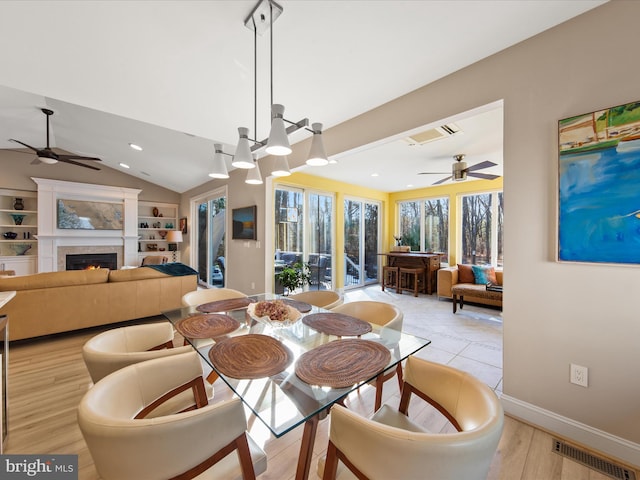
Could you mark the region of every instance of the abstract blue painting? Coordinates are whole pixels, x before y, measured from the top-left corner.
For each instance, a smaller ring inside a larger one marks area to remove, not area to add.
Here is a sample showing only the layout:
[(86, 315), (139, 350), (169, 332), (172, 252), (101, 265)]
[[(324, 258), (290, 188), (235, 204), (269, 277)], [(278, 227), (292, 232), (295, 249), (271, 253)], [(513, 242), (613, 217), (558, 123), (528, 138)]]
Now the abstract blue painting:
[(640, 264), (640, 101), (565, 119), (559, 122), (559, 191), (558, 260), (563, 261), (606, 263)]

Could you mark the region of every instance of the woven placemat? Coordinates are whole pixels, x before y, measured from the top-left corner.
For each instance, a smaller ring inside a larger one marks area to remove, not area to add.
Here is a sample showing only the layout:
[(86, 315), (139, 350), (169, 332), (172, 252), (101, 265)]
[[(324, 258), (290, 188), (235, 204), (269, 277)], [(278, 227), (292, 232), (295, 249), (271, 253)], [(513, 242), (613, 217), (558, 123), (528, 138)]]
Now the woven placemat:
[(281, 372), (290, 365), (294, 357), (292, 352), (278, 340), (270, 336), (258, 334), (249, 334), (227, 338), (216, 343), (209, 351), (209, 357), (213, 364), (219, 372), (226, 376), (238, 379), (256, 379), (271, 376)]
[(317, 331), (330, 335), (343, 336), (358, 336), (369, 332), (373, 329), (369, 323), (351, 316), (339, 313), (333, 313), (324, 312), (306, 315), (302, 320), (304, 324), (312, 328)]
[(185, 337), (197, 339), (206, 338), (214, 338), (234, 331), (240, 326), (240, 322), (230, 316), (223, 314), (198, 314), (187, 317), (176, 324), (176, 330)]
[(344, 388), (373, 377), (387, 366), (391, 357), (390, 351), (384, 346), (376, 342), (359, 339), (344, 339), (331, 342), (320, 346), (303, 354), (298, 360), (295, 367), (295, 372), (297, 376), (308, 384), (336, 388)]
[(226, 299), (205, 303), (197, 306), (196, 309), (197, 310), (204, 313), (221, 312), (233, 310), (247, 307), (253, 301), (246, 297), (238, 298)]
[(288, 305), (298, 310), (299, 312), (304, 313), (311, 311), (312, 307), (312, 305), (308, 303), (291, 299), (282, 298), (281, 300)]

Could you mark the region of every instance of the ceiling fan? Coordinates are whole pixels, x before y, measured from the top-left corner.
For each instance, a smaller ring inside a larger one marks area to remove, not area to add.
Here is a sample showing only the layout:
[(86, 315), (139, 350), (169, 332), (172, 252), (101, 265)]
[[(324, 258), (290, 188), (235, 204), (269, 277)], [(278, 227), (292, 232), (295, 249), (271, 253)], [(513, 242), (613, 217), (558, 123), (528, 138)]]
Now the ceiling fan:
[[(455, 181), (463, 181), (467, 179), (467, 175), (478, 178), (491, 180), (499, 177), (499, 175), (481, 173), (476, 171), (497, 165), (490, 161), (484, 161), (474, 165), (467, 167), (467, 163), (463, 161), (465, 154), (457, 154), (453, 156), (455, 161), (452, 165), (452, 175), (436, 182), (432, 185), (440, 184), (452, 179)], [(432, 174), (443, 174), (446, 172), (420, 172), (419, 175)]]
[(41, 149), (36, 148), (18, 140), (12, 139), (9, 140), (20, 144), (28, 148), (36, 153), (37, 157), (31, 164), (38, 164), (43, 163), (50, 164), (54, 164), (58, 162), (63, 162), (95, 170), (100, 170), (100, 168), (91, 165), (87, 165), (74, 160), (85, 160), (100, 161), (100, 158), (77, 155), (59, 154), (54, 152), (49, 145), (49, 117), (54, 113), (51, 109), (42, 108), (41, 110), (46, 116), (46, 130), (47, 138), (46, 147)]

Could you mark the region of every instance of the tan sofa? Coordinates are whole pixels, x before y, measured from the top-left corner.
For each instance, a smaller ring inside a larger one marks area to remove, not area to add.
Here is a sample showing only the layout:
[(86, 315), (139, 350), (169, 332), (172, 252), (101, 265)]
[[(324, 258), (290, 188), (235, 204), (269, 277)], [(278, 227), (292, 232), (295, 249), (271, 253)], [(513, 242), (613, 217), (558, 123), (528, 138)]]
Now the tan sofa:
[(131, 269), (115, 270), (104, 269), (51, 272), (22, 276), (0, 278), (0, 291), (16, 291), (16, 296), (1, 309), (0, 314), (9, 315), (9, 340), (18, 340), (158, 315), (163, 311), (181, 307), (181, 299), (184, 294), (197, 289), (197, 274), (177, 276), (168, 275), (149, 266)]
[[(451, 288), (455, 285), (459, 284), (458, 267), (449, 267), (438, 269), (437, 290), (438, 298), (452, 298), (452, 293)], [(503, 301), (473, 296), (466, 293), (464, 297), (465, 303), (469, 302), (501, 307)], [(497, 283), (501, 286), (503, 283), (503, 272), (500, 268), (495, 270)], [(481, 291), (486, 291), (485, 285), (477, 285), (470, 283), (463, 283), (467, 287)]]

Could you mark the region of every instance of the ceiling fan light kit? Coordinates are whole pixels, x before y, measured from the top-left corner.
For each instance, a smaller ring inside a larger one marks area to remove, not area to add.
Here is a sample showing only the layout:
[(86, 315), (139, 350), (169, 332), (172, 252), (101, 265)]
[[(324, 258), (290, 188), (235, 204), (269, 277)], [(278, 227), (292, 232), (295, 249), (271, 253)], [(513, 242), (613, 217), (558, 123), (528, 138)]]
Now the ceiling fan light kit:
[(452, 179), (455, 181), (462, 181), (466, 180), (467, 176), (467, 163), (463, 161), (464, 155), (460, 154), (461, 155), (455, 155), (454, 158), (457, 161), (453, 163), (452, 168)]

